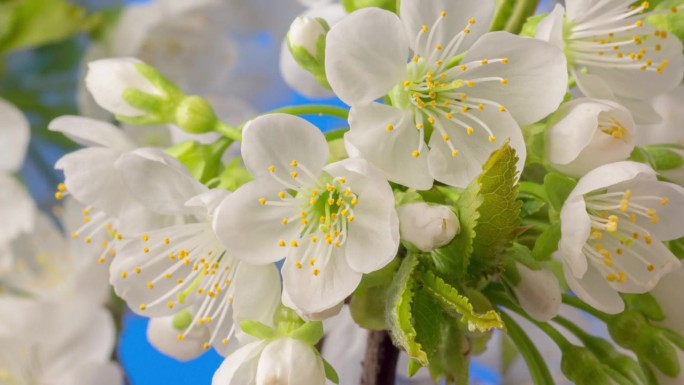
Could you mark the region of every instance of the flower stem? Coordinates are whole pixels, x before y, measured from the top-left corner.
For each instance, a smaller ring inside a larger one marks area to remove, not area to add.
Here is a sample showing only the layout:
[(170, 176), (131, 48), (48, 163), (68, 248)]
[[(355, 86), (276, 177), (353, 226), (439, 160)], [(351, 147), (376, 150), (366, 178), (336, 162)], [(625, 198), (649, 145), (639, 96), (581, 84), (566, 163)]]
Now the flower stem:
[(514, 5), (510, 17), (506, 23), (504, 30), (512, 33), (517, 34), (521, 31), (524, 24), (528, 18), (533, 15), (538, 5), (539, 0), (517, 0)]
[(214, 127), (214, 131), (219, 133), (225, 137), (234, 141), (241, 141), (242, 137), (242, 133), (239, 129), (233, 128), (221, 121), (217, 121), (217, 123)]
[(290, 106), (277, 109), (267, 112), (267, 114), (278, 113), (283, 113), (295, 115), (314, 115), (321, 116), (325, 115), (344, 119), (348, 119), (349, 111), (344, 108), (326, 105), (302, 105), (298, 106)]
[(365, 356), (363, 363), (363, 370), (360, 385), (395, 385), (396, 366), (398, 361), (399, 351), (394, 345), (388, 332), (384, 330), (382, 331), (369, 331)]
[(341, 128), (339, 129), (331, 130), (324, 133), (326, 140), (326, 141), (331, 142), (331, 141), (343, 138), (344, 134), (350, 130), (347, 128)]
[(535, 385), (549, 385), (555, 383), (551, 375), (545, 361), (533, 343), (521, 327), (505, 312), (501, 312), (501, 317), (505, 324), (508, 334), (515, 344), (521, 354), (527, 365), (532, 379)]
[(588, 313), (597, 318), (605, 323), (611, 318), (611, 316), (601, 311), (596, 309), (577, 298), (563, 293), (562, 298), (563, 303), (576, 308), (584, 311)]

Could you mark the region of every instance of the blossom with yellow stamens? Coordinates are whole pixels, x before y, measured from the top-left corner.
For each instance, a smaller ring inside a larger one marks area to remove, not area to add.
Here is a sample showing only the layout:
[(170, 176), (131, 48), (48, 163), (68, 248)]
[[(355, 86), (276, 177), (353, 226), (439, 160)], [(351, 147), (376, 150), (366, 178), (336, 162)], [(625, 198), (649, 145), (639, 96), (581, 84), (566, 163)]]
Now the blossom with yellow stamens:
[(684, 236), (684, 228), (679, 224), (684, 214), (684, 188), (657, 180), (655, 171), (643, 164), (626, 161), (602, 165), (586, 174), (578, 183), (567, 199), (560, 213), (562, 234), (557, 255), (564, 261), (564, 273), (570, 287), (581, 299), (598, 309), (610, 313), (618, 313), (624, 309), (624, 304), (618, 293), (644, 293), (652, 289), (664, 275), (680, 267), (680, 262), (662, 242)]
[[(281, 114), (273, 114), (260, 117), (247, 124), (244, 131), (242, 149), (245, 165), (256, 180), (243, 186), (224, 200), (215, 216), (215, 229), (229, 255), (248, 263), (267, 264), (286, 258), (282, 271), (284, 288), (295, 306), (305, 313), (318, 313), (335, 306), (354, 291), (364, 274), (380, 269), (394, 258), (399, 244), (398, 221), (391, 188), (380, 172), (361, 159), (350, 159), (327, 165), (328, 149), (324, 136), (316, 127), (297, 117)], [(279, 192), (285, 192), (284, 198)]]

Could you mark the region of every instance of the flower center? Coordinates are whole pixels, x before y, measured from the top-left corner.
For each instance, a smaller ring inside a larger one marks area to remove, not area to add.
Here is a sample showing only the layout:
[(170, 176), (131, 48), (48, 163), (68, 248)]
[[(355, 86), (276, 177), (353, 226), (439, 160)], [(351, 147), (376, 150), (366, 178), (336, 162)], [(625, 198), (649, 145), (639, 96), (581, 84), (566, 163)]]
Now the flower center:
[(283, 248), (289, 247), (288, 256), (295, 259), (294, 265), (299, 269), (303, 269), (306, 265), (314, 276), (318, 276), (330, 259), (334, 249), (342, 247), (346, 241), (348, 224), (355, 220), (354, 207), (358, 202), (358, 197), (348, 185), (346, 177), (342, 176), (334, 177), (323, 171), (318, 177), (295, 159), (290, 164), (292, 170), (289, 174), (292, 180), (284, 180), (276, 174), (275, 166), (270, 166), (269, 170), (272, 177), (286, 188), (278, 193), (278, 200), (259, 199), (260, 205), (287, 206), (294, 207), (299, 213), (291, 217), (283, 217), (277, 220), (284, 226), (297, 226), (297, 238), (289, 240), (283, 239), (278, 240), (278, 245)]
[[(468, 20), (466, 26), (445, 45), (434, 43), (435, 32), (446, 25), (447, 12), (442, 11), (431, 28), (424, 24), (415, 37), (415, 54), (407, 66), (406, 79), (392, 91), (393, 103), (401, 108), (409, 107), (412, 111), (413, 125), (420, 133), (416, 149), (412, 151), (412, 156), (417, 158), (421, 155), (427, 138), (434, 134), (439, 134), (451, 151), (453, 158), (459, 153), (445, 126), (455, 124), (469, 135), (480, 129), (485, 131), (490, 142), (497, 140), (491, 128), (471, 111), (475, 110), (495, 109), (503, 113), (507, 109), (501, 104), (489, 99), (468, 96), (469, 89), (481, 84), (494, 82), (504, 86), (508, 84), (508, 80), (500, 76), (478, 76), (478, 68), (491, 65), (503, 65), (509, 62), (508, 58), (483, 59), (460, 64), (459, 53), (465, 37), (471, 32), (470, 27), (477, 22), (473, 17)], [(389, 125), (386, 130), (391, 133), (395, 126)]]
[(624, 283), (631, 277), (622, 266), (636, 262), (641, 264), (648, 272), (652, 272), (658, 268), (648, 260), (648, 255), (635, 251), (636, 245), (642, 250), (653, 243), (653, 239), (645, 227), (659, 223), (659, 217), (654, 205), (665, 206), (669, 201), (668, 197), (650, 196), (633, 196), (630, 189), (619, 192), (609, 192), (585, 197), (586, 206), (591, 222), (591, 231), (589, 239), (584, 247), (584, 251), (593, 265), (601, 271), (607, 281), (611, 282)]
[(603, 113), (599, 115), (599, 129), (604, 133), (611, 136), (613, 139), (626, 141), (627, 143), (628, 139), (629, 131), (625, 128), (621, 121), (616, 118), (612, 116), (605, 116)]

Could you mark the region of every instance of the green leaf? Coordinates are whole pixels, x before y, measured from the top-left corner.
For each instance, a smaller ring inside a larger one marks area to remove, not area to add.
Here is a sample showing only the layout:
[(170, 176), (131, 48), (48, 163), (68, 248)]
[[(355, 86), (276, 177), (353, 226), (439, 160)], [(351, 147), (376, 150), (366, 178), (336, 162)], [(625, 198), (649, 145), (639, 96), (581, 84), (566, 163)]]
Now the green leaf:
[(335, 384), (339, 384), (339, 377), (335, 369), (334, 368), (325, 358), (321, 357), (323, 361), (326, 378)]
[(427, 355), (420, 344), (416, 340), (416, 331), (412, 322), (412, 304), (414, 296), (415, 284), (413, 274), (418, 264), (418, 259), (417, 255), (413, 253), (409, 253), (402, 263), (393, 280), (388, 290), (386, 309), (387, 324), (394, 343), (405, 350), (411, 358), (415, 359), (424, 366), (428, 364), (428, 359)]
[(465, 385), (469, 383), (469, 366), (472, 349), (470, 342), (461, 329), (457, 321), (452, 318), (442, 318), (442, 322), (436, 326), (438, 326), (437, 332), (440, 337), (433, 353), (430, 358), (430, 374), (434, 382), (438, 383), (441, 378), (444, 378), (447, 384), (454, 384)]
[[(500, 259), (505, 249), (510, 243), (514, 237), (520, 221), (520, 210), (522, 203), (518, 200), (517, 169), (516, 164), (518, 160), (514, 149), (507, 143), (493, 153), (483, 167), (483, 173), (468, 186), (458, 203), (461, 218), (471, 210), (468, 206), (475, 203), (477, 212), (474, 216), (476, 223), (474, 230), (475, 236), (473, 240), (473, 257), (469, 260), (468, 272), (470, 276), (477, 278), (483, 275), (495, 273), (500, 267)], [(478, 198), (471, 198), (474, 192)]]
[(14, 50), (30, 48), (62, 40), (75, 34), (88, 31), (95, 27), (101, 22), (100, 14), (88, 15), (85, 8), (75, 5), (65, 0), (24, 0), (2, 5), (0, 9), (2, 24), (0, 28), (0, 52), (6, 52)]
[(658, 171), (664, 171), (677, 169), (684, 166), (684, 160), (681, 150), (669, 148), (667, 145), (662, 146), (658, 145), (647, 146), (642, 149), (650, 155), (649, 159), (653, 168)]
[(556, 251), (561, 237), (561, 228), (559, 222), (546, 228), (537, 239), (532, 250), (532, 254), (535, 259), (541, 261), (546, 261), (551, 259), (552, 253)]
[(485, 332), (494, 328), (503, 329), (504, 325), (497, 311), (491, 310), (481, 314), (475, 312), (473, 306), (468, 298), (462, 295), (454, 288), (435, 275), (431, 272), (421, 272), (420, 276), (423, 288), (447, 313), (453, 317), (460, 317), (461, 322), (467, 325), (469, 331), (476, 331)]
[(357, 324), (365, 329), (374, 330), (383, 330), (387, 327), (385, 321), (386, 318), (383, 304), (387, 296), (387, 286), (374, 286), (353, 294), (350, 304), (350, 310), (352, 317)]
[(573, 190), (577, 183), (574, 179), (557, 173), (551, 172), (544, 177), (544, 187), (550, 204), (555, 210), (559, 212), (570, 193)]

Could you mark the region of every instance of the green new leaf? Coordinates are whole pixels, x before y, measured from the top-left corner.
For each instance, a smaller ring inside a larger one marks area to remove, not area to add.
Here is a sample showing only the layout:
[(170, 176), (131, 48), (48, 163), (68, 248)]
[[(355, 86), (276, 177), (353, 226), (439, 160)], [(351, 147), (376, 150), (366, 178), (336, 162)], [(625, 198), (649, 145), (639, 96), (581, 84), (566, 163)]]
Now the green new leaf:
[(416, 331), (412, 322), (412, 310), (411, 308), (414, 296), (415, 282), (413, 274), (418, 264), (418, 258), (414, 253), (409, 253), (395, 275), (393, 281), (388, 290), (385, 315), (386, 313), (387, 323), (392, 338), (396, 345), (402, 348), (408, 353), (410, 357), (418, 361), (424, 366), (428, 364), (428, 359), (427, 355), (420, 344), (416, 340)]
[(88, 31), (95, 27), (101, 22), (100, 14), (88, 15), (84, 8), (73, 4), (65, 0), (25, 0), (1, 5), (0, 10), (2, 25), (0, 29), (0, 52), (6, 52), (14, 50), (29, 48), (59, 41), (75, 34)]
[(420, 277), (423, 284), (423, 289), (432, 296), (439, 305), (450, 315), (454, 317), (460, 317), (461, 322), (467, 325), (469, 331), (476, 331), (485, 332), (494, 328), (503, 329), (504, 325), (498, 312), (491, 310), (482, 314), (476, 313), (470, 301), (467, 297), (460, 295), (458, 291), (431, 272), (420, 272)]
[(326, 378), (335, 384), (339, 384), (339, 377), (336, 371), (332, 365), (326, 360), (322, 357), (321, 358), (323, 361)]
[[(516, 165), (518, 158), (513, 148), (507, 143), (493, 153), (483, 167), (483, 173), (468, 186), (458, 203), (461, 219), (468, 210), (467, 205), (480, 200), (481, 204), (477, 207), (476, 224), (474, 229), (475, 237), (473, 241), (473, 258), (470, 259), (469, 274), (474, 277), (492, 273), (499, 265), (499, 260), (503, 253), (514, 237), (520, 221), (520, 211), (522, 203), (518, 200), (517, 169)], [(473, 193), (477, 194), (477, 199), (472, 198)]]
[(683, 151), (679, 148), (673, 148), (666, 145), (656, 145), (652, 146), (647, 146), (642, 149), (649, 154), (649, 159), (652, 167), (658, 171), (664, 171), (677, 169), (684, 166), (684, 159), (681, 155)]
[(542, 261), (550, 260), (552, 253), (556, 251), (561, 237), (561, 231), (560, 224), (556, 223), (548, 227), (536, 240), (532, 253), (535, 259)]
[(574, 179), (557, 173), (552, 172), (546, 175), (544, 179), (544, 187), (550, 204), (555, 210), (559, 212), (570, 193), (573, 190), (577, 183)]

